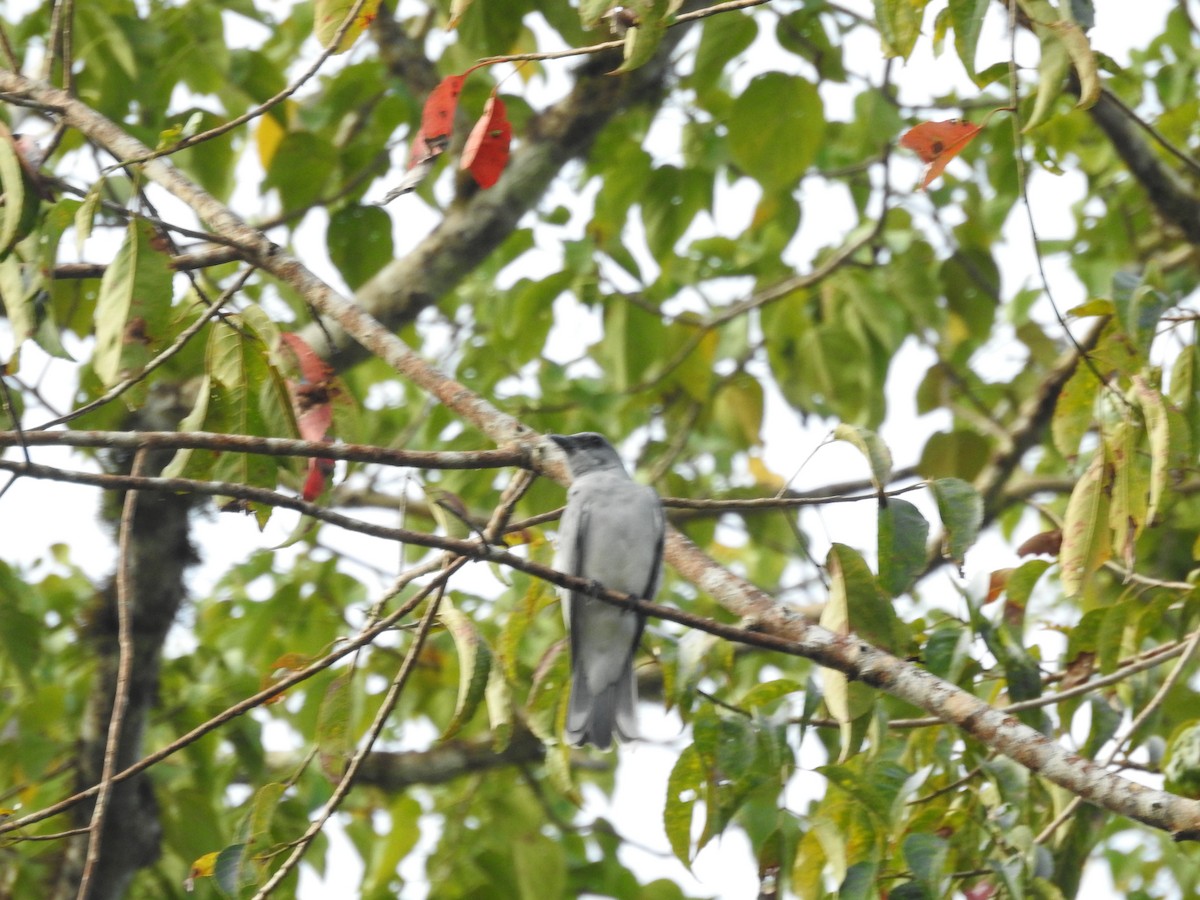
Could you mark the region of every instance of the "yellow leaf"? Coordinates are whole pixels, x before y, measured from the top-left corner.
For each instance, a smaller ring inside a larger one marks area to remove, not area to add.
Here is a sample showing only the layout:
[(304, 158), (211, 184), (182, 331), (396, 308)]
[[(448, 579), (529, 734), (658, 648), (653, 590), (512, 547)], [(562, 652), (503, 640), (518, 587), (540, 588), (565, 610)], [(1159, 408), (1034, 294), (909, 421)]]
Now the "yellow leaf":
[(268, 114), (261, 117), (256, 132), (256, 141), (260, 162), (264, 170), (268, 170), (276, 152), (286, 134), (284, 127), (277, 121), (273, 115)]
[(195, 860), (184, 883), (185, 889), (189, 894), (194, 890), (195, 879), (203, 877), (212, 877), (214, 873), (216, 862), (219, 856), (219, 851), (214, 851), (206, 854)]
[(771, 471), (762, 459), (756, 455), (750, 455), (749, 460), (749, 469), (755, 480), (756, 484), (772, 492), (778, 492), (786, 486), (786, 481), (780, 476)]

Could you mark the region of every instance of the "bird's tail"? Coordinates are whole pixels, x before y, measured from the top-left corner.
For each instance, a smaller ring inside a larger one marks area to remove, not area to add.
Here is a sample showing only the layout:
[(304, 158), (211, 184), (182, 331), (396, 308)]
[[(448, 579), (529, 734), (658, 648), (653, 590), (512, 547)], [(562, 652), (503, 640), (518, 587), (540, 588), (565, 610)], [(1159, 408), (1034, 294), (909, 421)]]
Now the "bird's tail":
[(591, 744), (602, 750), (608, 749), (612, 743), (614, 731), (621, 740), (628, 741), (637, 738), (636, 683), (631, 659), (618, 681), (604, 686), (593, 694), (583, 671), (575, 671), (573, 675), (566, 727), (566, 737), (571, 744), (577, 746)]

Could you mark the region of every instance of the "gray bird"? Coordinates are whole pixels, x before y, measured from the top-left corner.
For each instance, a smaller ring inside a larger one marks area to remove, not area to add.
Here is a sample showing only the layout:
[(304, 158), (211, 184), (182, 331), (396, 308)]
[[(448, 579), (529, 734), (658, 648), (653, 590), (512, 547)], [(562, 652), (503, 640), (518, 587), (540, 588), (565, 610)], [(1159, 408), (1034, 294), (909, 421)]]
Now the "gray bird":
[[(651, 600), (659, 587), (665, 523), (661, 502), (653, 488), (632, 482), (615, 450), (601, 434), (585, 433), (549, 437), (565, 451), (573, 480), (559, 528), (558, 570), (597, 582), (610, 589)], [(611, 745), (614, 731), (623, 741), (637, 737), (636, 690), (633, 662), (646, 617), (576, 592), (560, 591), (570, 634), (572, 681), (566, 727), (567, 740), (578, 747), (590, 743), (603, 750)]]

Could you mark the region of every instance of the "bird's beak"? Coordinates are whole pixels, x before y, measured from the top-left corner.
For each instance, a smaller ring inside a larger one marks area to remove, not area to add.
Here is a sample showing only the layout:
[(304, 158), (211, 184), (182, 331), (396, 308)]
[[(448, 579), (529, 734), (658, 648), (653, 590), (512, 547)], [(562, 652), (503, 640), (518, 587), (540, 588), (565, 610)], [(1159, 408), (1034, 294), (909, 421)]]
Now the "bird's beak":
[(556, 434), (548, 434), (547, 437), (565, 451), (569, 451), (572, 446), (572, 439), (568, 436)]

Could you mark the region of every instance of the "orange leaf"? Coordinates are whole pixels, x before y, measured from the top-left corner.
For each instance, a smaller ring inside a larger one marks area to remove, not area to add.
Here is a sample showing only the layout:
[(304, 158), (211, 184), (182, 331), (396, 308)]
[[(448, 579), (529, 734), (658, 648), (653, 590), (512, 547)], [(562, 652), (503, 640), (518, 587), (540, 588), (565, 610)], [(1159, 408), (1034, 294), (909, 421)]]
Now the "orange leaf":
[(988, 589), (984, 604), (992, 603), (1001, 597), (1006, 589), (1009, 578), (1014, 570), (1011, 567), (999, 570), (993, 571), (990, 576)]
[(420, 133), (431, 155), (436, 155), (446, 148), (453, 125), (454, 115), (465, 78), (463, 75), (451, 75), (445, 77), (430, 94), (423, 109)]
[(924, 189), (938, 176), (942, 173), (949, 161), (959, 154), (980, 131), (981, 127), (965, 120), (956, 119), (942, 122), (927, 121), (916, 125), (900, 138), (900, 145), (914, 151), (928, 165), (919, 188)]
[(484, 108), (482, 115), (473, 128), (466, 142), (460, 163), (460, 168), (469, 171), (481, 188), (489, 188), (497, 182), (508, 160), (512, 131), (511, 123), (507, 120), (505, 106), (494, 89)]

